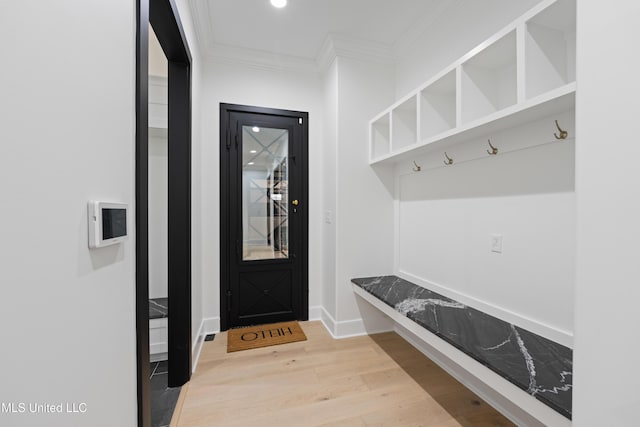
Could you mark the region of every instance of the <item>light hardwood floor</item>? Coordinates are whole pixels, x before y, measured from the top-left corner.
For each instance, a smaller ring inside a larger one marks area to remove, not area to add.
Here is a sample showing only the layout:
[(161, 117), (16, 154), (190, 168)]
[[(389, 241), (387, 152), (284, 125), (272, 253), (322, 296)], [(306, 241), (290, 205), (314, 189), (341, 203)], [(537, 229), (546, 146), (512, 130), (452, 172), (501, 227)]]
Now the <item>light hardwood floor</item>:
[(501, 426), (509, 426), (513, 424), (463, 386), (396, 334), (388, 333), (337, 340), (333, 340), (320, 322), (301, 322), (307, 341), (226, 354), (226, 333), (218, 334), (213, 342), (205, 342), (197, 369), (184, 394), (180, 412), (173, 415), (179, 427), (210, 426)]

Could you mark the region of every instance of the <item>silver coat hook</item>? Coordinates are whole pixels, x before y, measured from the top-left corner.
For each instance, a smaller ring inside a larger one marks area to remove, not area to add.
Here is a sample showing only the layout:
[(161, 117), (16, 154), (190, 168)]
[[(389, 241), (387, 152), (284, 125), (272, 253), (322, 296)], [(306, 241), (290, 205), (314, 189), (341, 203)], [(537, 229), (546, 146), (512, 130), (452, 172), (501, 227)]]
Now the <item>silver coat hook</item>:
[(448, 156), (446, 152), (444, 153), (447, 160), (445, 161), (443, 161), (445, 165), (452, 165), (453, 163), (453, 159)]
[(492, 150), (486, 150), (489, 155), (497, 155), (498, 153), (498, 148), (494, 147), (491, 143), (490, 139), (488, 139), (488, 143), (491, 149)]
[(559, 125), (557, 120), (555, 120), (555, 123), (558, 130), (560, 134), (559, 135), (555, 133), (554, 134), (555, 138), (558, 140), (563, 140), (567, 138), (568, 136), (568, 132), (565, 130), (561, 129)]
[(421, 166), (418, 165), (415, 161), (414, 159), (413, 164), (416, 166), (413, 169), (414, 172), (420, 172), (421, 170)]

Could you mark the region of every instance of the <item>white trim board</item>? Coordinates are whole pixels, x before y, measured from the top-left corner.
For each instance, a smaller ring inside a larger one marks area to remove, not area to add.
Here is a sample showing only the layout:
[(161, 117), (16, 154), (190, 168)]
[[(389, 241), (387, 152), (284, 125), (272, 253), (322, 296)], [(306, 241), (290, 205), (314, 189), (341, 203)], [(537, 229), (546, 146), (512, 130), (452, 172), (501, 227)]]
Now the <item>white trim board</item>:
[(192, 346), (192, 374), (195, 373), (204, 342), (205, 334), (202, 333), (204, 324), (204, 319), (200, 324), (196, 338)]
[(309, 321), (313, 321), (322, 320), (322, 311), (325, 309), (321, 306), (312, 306), (314, 307), (309, 307)]
[(395, 321), (398, 326), (395, 330), (415, 347), (445, 370), (451, 375), (518, 425), (529, 426), (544, 426), (565, 427), (571, 425), (571, 421), (566, 418), (469, 356), (398, 312), (361, 288), (354, 284), (353, 289), (356, 294)]
[(202, 319), (196, 338), (192, 346), (192, 373), (195, 373), (197, 366), (205, 340), (206, 336), (210, 334), (216, 334), (220, 332), (220, 317), (215, 317), (213, 318), (208, 318)]
[(373, 334), (392, 331), (393, 329), (387, 321), (380, 316), (366, 320), (362, 318), (354, 319), (343, 321), (337, 321), (321, 306), (310, 308), (310, 315), (313, 311), (314, 316), (309, 316), (309, 320), (320, 320), (323, 324), (331, 336), (335, 339), (341, 339), (353, 337)]
[(203, 325), (203, 329), (202, 330), (204, 335), (215, 334), (221, 333), (220, 332), (220, 317), (214, 317), (212, 318), (204, 318), (202, 321)]

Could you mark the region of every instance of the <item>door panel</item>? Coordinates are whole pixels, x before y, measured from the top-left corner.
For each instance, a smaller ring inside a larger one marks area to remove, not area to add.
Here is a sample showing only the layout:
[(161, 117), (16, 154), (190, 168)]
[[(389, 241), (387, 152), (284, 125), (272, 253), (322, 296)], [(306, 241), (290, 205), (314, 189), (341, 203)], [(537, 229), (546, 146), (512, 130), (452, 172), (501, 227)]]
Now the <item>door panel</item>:
[(297, 319), (302, 320), (308, 318), (307, 237), (308, 229), (306, 203), (307, 179), (306, 150), (307, 138), (306, 113), (262, 109), (221, 104), (221, 126), (225, 126), (221, 147), (221, 228), (223, 238), (221, 256), (222, 299), (221, 304), (222, 328), (260, 324)]
[(279, 270), (268, 272), (263, 271), (257, 272), (247, 272), (240, 276), (239, 291), (241, 298), (238, 299), (239, 303), (239, 317), (251, 324), (251, 319), (257, 316), (272, 315), (292, 315), (293, 295), (291, 291), (292, 271), (283, 271)]

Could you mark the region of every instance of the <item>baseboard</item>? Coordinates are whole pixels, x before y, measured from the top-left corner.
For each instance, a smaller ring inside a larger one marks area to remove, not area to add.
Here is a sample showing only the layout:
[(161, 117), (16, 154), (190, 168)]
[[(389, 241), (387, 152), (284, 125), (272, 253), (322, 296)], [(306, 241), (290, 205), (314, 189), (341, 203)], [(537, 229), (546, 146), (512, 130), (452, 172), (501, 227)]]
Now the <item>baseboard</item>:
[(377, 318), (372, 321), (366, 321), (361, 318), (343, 321), (336, 321), (322, 306), (312, 307), (317, 315), (313, 319), (310, 315), (310, 320), (320, 320), (323, 324), (331, 336), (335, 339), (341, 339), (378, 333), (389, 331), (393, 329), (388, 322), (379, 322)]
[(335, 322), (335, 335), (338, 339), (342, 339), (347, 338), (358, 336), (368, 335), (363, 319), (351, 319), (353, 320), (339, 321)]
[(573, 348), (573, 335), (572, 333), (524, 316), (488, 302), (457, 291), (443, 285), (414, 275), (405, 271), (399, 271), (397, 275), (404, 279), (472, 307), (478, 310), (520, 327), (534, 333), (570, 348)]
[(325, 327), (325, 328), (334, 339), (338, 339), (335, 333), (335, 327), (336, 321), (323, 307), (319, 307), (320, 311), (320, 317), (319, 319)]
[(205, 334), (203, 334), (204, 320), (202, 320), (200, 324), (196, 338), (192, 346), (192, 374), (195, 373), (204, 342)]
[(312, 306), (314, 307), (309, 307), (309, 319), (310, 321), (314, 321), (321, 320), (322, 318), (322, 311), (325, 309), (321, 306)]
[(214, 317), (212, 318), (207, 318), (203, 319), (203, 333), (206, 335), (212, 334), (216, 334), (220, 332), (220, 317)]
[(338, 322), (321, 306), (322, 311), (320, 319), (327, 330), (334, 339), (342, 339), (357, 336), (365, 335), (367, 334), (361, 321), (355, 320)]
[(192, 349), (192, 373), (195, 373), (199, 359), (206, 336), (210, 334), (215, 334), (220, 332), (220, 317), (210, 318), (202, 319), (197, 335), (196, 339), (193, 344)]

